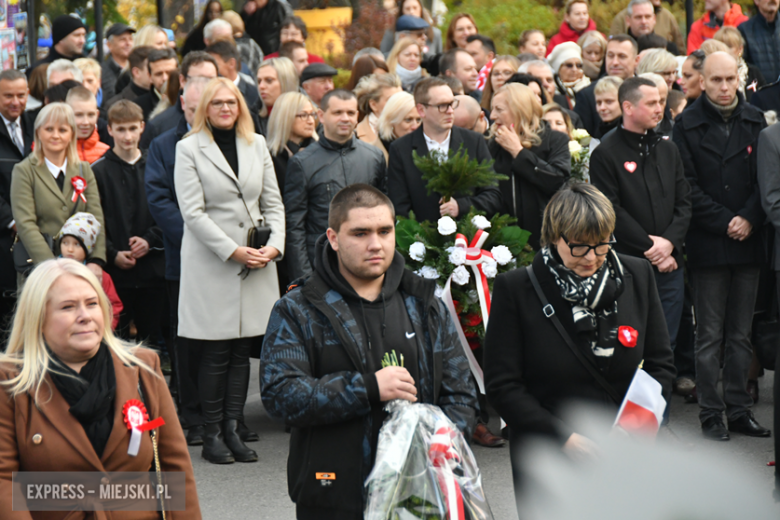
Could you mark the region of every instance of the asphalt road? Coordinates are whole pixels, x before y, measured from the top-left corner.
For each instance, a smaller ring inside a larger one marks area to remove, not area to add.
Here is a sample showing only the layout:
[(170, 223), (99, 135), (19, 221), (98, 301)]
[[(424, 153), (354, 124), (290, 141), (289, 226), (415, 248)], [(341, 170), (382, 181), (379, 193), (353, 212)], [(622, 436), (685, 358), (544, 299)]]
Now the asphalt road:
[[(261, 441), (248, 444), (259, 453), (258, 463), (223, 465), (212, 465), (201, 459), (199, 446), (190, 448), (201, 506), (204, 519), (249, 519), (294, 520), (294, 507), (287, 494), (286, 471), (289, 437), (282, 424), (272, 421), (265, 413), (259, 395), (257, 360), (253, 360), (249, 394), (245, 414), (248, 426), (259, 433)], [(744, 472), (757, 482), (752, 488), (757, 496), (766, 497), (771, 495), (774, 468), (766, 467), (767, 462), (774, 460), (773, 439), (756, 439), (734, 434), (727, 443), (716, 443), (702, 439), (699, 426), (697, 406), (684, 404), (681, 398), (675, 396), (671, 412), (671, 428), (678, 439), (672, 436), (660, 442), (672, 443), (682, 454), (686, 451), (701, 453), (718, 460), (722, 457), (724, 469)], [(508, 448), (485, 448), (474, 445), (473, 449), (483, 475), (483, 483), (495, 520), (517, 520), (512, 484)], [(769, 428), (772, 424), (772, 372), (768, 372), (760, 381), (761, 400), (753, 409), (759, 422)], [(669, 468), (670, 472), (678, 473), (693, 472), (695, 468), (686, 467), (685, 457), (681, 454), (679, 467)], [(780, 506), (773, 518), (780, 518)], [(750, 500), (743, 495), (734, 500)], [(490, 424), (496, 432), (498, 424)]]

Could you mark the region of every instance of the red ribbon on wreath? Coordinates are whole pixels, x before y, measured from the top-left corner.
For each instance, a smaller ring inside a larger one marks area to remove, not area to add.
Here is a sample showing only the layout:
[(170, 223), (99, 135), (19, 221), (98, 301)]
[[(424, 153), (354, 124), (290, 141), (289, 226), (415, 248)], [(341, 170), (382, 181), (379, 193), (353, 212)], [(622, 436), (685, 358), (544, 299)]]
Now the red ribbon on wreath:
[(428, 454), (436, 473), (437, 478), (445, 499), (447, 510), (447, 519), (452, 520), (465, 520), (464, 503), (460, 486), (455, 477), (453, 469), (460, 463), (460, 458), (452, 443), (455, 433), (445, 422), (439, 421), (435, 426), (435, 432), (432, 437)]
[(85, 179), (79, 176), (75, 176), (77, 177), (73, 177), (71, 181), (74, 191), (71, 201), (76, 202), (77, 198), (81, 198), (84, 203), (88, 202), (87, 201), (84, 193), (87, 187), (87, 184)]

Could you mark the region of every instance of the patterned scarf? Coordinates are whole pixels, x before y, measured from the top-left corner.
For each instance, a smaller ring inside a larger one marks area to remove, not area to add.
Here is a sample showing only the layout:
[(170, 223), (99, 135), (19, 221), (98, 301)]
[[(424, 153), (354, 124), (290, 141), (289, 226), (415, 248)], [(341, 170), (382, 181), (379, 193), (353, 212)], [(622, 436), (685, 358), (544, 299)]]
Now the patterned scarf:
[(606, 260), (595, 274), (586, 278), (581, 277), (563, 265), (547, 245), (540, 251), (544, 262), (552, 274), (564, 300), (572, 303), (573, 319), (577, 332), (585, 336), (588, 341), (592, 351), (602, 365), (612, 356), (618, 343), (617, 336), (619, 324), (617, 300), (624, 290), (623, 268), (615, 252), (609, 251)]

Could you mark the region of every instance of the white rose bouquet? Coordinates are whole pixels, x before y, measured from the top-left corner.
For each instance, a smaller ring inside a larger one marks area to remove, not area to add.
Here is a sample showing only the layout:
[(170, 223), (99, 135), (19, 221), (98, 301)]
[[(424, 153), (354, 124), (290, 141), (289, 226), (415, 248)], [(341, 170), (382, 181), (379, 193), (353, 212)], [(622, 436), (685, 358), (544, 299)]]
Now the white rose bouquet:
[(571, 180), (577, 182), (589, 182), (589, 171), (590, 143), (592, 139), (586, 130), (582, 129), (575, 129), (572, 133), (572, 139), (569, 143), (569, 150), (571, 157)]

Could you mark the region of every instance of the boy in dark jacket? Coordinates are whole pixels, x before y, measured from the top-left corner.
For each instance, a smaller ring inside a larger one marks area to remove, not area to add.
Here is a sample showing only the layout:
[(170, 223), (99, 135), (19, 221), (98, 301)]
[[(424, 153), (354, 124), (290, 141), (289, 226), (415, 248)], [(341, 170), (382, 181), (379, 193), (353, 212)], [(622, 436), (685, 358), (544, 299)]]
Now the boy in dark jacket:
[(118, 293), (125, 307), (118, 329), (119, 336), (128, 339), (130, 320), (134, 321), (138, 332), (136, 338), (158, 346), (161, 342), (160, 328), (165, 295), (163, 279), (165, 264), (162, 242), (162, 234), (149, 212), (144, 187), (145, 157), (137, 147), (144, 127), (142, 110), (135, 103), (121, 99), (109, 109), (109, 131), (115, 141), (115, 146), (92, 166), (98, 186), (104, 211), (107, 257), (106, 270), (113, 279)]
[[(356, 183), (339, 191), (331, 201), (327, 233), (317, 241), (314, 271), (276, 303), (267, 328), (261, 358), (261, 396), (269, 415), (285, 421), (292, 429), (288, 467), (288, 486), (299, 520), (363, 519), (363, 484), (375, 461), (379, 430), (386, 415), (382, 408), (388, 400), (399, 399), (438, 405), (469, 439), (474, 428), (477, 406), (476, 393), (453, 321), (442, 301), (434, 296), (435, 282), (421, 278), (405, 268), (403, 257), (395, 251), (394, 210), (391, 201), (378, 188)], [(404, 367), (382, 367), (381, 358), (391, 351), (404, 358)]]

